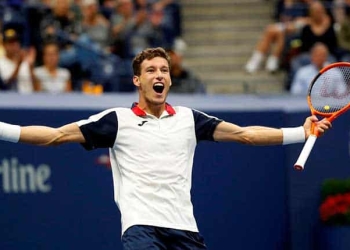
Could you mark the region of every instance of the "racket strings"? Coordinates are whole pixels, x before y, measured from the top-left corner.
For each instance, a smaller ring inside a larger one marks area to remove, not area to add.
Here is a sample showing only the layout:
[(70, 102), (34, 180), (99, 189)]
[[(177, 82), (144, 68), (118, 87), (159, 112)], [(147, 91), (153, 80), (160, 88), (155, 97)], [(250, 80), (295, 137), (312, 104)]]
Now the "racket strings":
[(309, 91), (311, 103), (315, 110), (324, 113), (333, 113), (339, 111), (350, 103), (350, 67), (341, 66), (331, 68), (319, 75), (314, 81)]

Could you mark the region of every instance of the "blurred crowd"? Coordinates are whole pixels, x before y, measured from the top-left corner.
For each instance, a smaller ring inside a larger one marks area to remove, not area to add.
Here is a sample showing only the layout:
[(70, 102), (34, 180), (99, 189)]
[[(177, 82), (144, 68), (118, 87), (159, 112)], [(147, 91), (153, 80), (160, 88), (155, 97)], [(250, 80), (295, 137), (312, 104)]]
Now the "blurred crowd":
[[(172, 58), (171, 73), (173, 83), (171, 91), (177, 93), (206, 93), (205, 86), (192, 71), (183, 65), (183, 54), (187, 46), (182, 37), (181, 3), (177, 0), (2, 0), (0, 6), (0, 91), (17, 91), (21, 93), (31, 93), (37, 91), (56, 93), (75, 91), (97, 94), (108, 92), (131, 92), (135, 90), (132, 80), (131, 61), (136, 54), (148, 47), (164, 47)], [(286, 90), (293, 94), (305, 94), (311, 80), (321, 68), (335, 61), (350, 61), (350, 0), (276, 0), (273, 21), (263, 30), (255, 48), (245, 66), (245, 70), (251, 74), (263, 69), (271, 73), (282, 71), (286, 73), (284, 84)]]
[(173, 59), (173, 92), (188, 93), (201, 93), (205, 92), (204, 86), (194, 74), (182, 65), (182, 55), (187, 46), (182, 37), (181, 4), (176, 0), (26, 0), (6, 0), (0, 2), (0, 27), (1, 31), (0, 48), (0, 91), (17, 91), (21, 93), (31, 93), (37, 91), (56, 93), (75, 91), (97, 94), (105, 92), (131, 92), (135, 90), (132, 80), (132, 74), (131, 61), (136, 54), (148, 47), (162, 47), (168, 50)]
[(251, 74), (263, 69), (271, 73), (282, 71), (286, 71), (285, 89), (293, 94), (306, 94), (309, 85), (311, 81), (321, 68), (333, 62), (340, 61), (350, 61), (350, 0), (278, 0), (275, 5), (274, 22), (270, 24), (266, 27), (257, 43), (254, 51), (245, 66), (245, 70)]

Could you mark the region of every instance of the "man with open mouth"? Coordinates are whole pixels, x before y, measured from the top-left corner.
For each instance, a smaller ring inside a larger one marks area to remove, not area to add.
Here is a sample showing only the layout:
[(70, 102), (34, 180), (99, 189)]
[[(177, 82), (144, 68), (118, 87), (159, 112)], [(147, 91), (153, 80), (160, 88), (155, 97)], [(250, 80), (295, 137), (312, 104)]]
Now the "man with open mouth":
[(304, 142), (311, 132), (311, 125), (314, 124), (321, 135), (332, 126), (326, 119), (319, 121), (313, 116), (308, 117), (302, 126), (298, 127), (281, 129), (258, 126), (241, 126), (227, 122), (194, 109), (180, 106), (171, 106), (166, 100), (171, 84), (169, 55), (161, 48), (148, 48), (137, 55), (133, 61), (133, 83), (138, 88), (139, 100), (133, 104), (131, 108), (111, 108), (88, 118), (56, 128), (41, 126), (21, 126), (0, 122), (0, 140), (48, 146), (74, 142), (82, 144), (87, 150), (99, 148), (109, 148), (113, 179), (115, 201), (121, 213), (123, 250), (157, 249), (182, 250), (207, 249), (203, 238), (199, 232), (193, 213), (190, 190), (191, 184), (193, 159), (196, 145), (202, 140), (235, 142), (253, 145), (270, 145), (298, 143)]

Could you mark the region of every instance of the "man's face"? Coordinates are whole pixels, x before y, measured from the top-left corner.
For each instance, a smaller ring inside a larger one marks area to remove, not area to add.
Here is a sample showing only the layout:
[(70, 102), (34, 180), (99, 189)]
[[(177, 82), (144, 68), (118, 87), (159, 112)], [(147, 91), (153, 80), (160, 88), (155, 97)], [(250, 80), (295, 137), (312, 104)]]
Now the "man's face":
[(169, 69), (169, 65), (166, 59), (160, 57), (156, 57), (150, 60), (144, 60), (141, 64), (141, 72), (140, 76), (134, 76), (133, 81), (135, 85), (139, 88), (140, 99), (152, 104), (157, 105), (165, 103), (165, 101), (171, 85), (171, 81)]
[(19, 41), (15, 40), (10, 40), (12, 41), (8, 41), (4, 42), (4, 47), (6, 54), (8, 57), (12, 57), (18, 55), (21, 51), (21, 46)]
[(327, 49), (323, 47), (317, 47), (319, 48), (315, 48), (311, 53), (311, 58), (312, 62), (317, 68), (321, 69), (324, 65), (323, 65), (326, 61), (328, 56)]
[(326, 19), (325, 18), (327, 14), (325, 9), (322, 3), (318, 2), (314, 2), (310, 7), (310, 16), (313, 21), (319, 23)]
[(51, 67), (57, 67), (59, 60), (59, 50), (57, 46), (53, 45), (49, 45), (45, 47), (43, 53), (43, 60), (45, 65)]

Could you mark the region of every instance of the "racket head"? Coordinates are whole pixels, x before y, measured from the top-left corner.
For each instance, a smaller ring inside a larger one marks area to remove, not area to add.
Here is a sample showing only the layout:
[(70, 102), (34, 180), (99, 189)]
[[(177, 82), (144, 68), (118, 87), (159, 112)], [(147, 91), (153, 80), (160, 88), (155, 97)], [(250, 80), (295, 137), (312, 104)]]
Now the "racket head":
[[(307, 99), (310, 110), (313, 115), (320, 116), (326, 118), (330, 121), (332, 121), (340, 115), (345, 112), (350, 108), (350, 63), (346, 62), (338, 62), (329, 65), (320, 70), (318, 74), (313, 79), (309, 86)], [(313, 134), (318, 134), (315, 130)]]
[[(337, 62), (329, 65), (319, 71), (310, 84), (308, 90), (307, 101), (312, 114), (317, 116), (321, 116), (331, 121), (335, 119), (350, 108), (350, 63), (346, 62)], [(313, 147), (318, 135), (318, 130), (315, 129), (315, 123), (312, 123), (311, 130), (311, 135), (309, 136), (297, 161), (294, 165), (295, 169), (300, 171), (304, 169), (305, 164)]]

